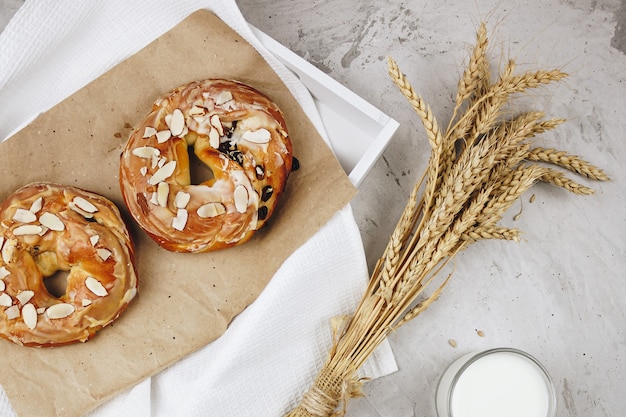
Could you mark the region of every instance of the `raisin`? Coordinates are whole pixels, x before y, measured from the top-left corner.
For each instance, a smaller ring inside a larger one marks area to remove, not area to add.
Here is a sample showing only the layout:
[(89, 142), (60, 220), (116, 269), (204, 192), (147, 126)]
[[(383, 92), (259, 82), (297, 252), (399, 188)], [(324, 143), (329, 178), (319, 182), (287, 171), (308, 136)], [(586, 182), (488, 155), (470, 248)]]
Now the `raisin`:
[(230, 141), (224, 141), (219, 144), (218, 151), (223, 153), (226, 154), (230, 151), (237, 148), (237, 147), (236, 143), (234, 146)]
[(226, 135), (228, 138), (232, 138), (234, 131), (235, 130), (237, 125), (237, 121), (236, 120), (232, 122), (231, 126), (226, 133)]
[(244, 161), (244, 157), (242, 152), (236, 149), (228, 152), (228, 156), (234, 161), (238, 163), (239, 165), (243, 166)]
[(258, 216), (259, 220), (265, 220), (268, 214), (268, 208), (265, 206), (260, 206), (258, 210)]
[(293, 157), (292, 160), (292, 167), (291, 172), (296, 171), (300, 168), (300, 164), (298, 159), (295, 157)]
[(263, 202), (267, 202), (271, 197), (273, 193), (273, 187), (269, 185), (266, 185), (262, 190), (262, 194), (261, 198)]
[(238, 150), (238, 146), (229, 141), (225, 141), (219, 144), (218, 152), (219, 151), (224, 154), (230, 159), (234, 161), (243, 166), (244, 160), (244, 156), (242, 152)]
[(264, 167), (259, 165), (258, 164), (255, 168), (256, 177), (258, 180), (262, 180), (264, 178), (265, 174)]

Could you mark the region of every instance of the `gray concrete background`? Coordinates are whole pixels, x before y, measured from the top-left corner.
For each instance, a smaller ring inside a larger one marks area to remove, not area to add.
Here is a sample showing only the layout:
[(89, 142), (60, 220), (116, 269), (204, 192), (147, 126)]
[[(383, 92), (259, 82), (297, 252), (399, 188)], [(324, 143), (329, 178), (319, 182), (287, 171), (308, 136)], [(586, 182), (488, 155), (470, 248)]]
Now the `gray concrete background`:
[[(520, 105), (544, 110), (549, 116), (569, 118), (569, 123), (541, 139), (542, 146), (553, 146), (581, 155), (605, 169), (614, 181), (590, 185), (598, 191), (594, 197), (579, 198), (540, 184), (514, 206), (504, 222), (525, 231), (523, 243), (479, 242), (457, 257), (455, 276), (441, 298), (422, 315), (389, 338), (400, 368), (395, 374), (365, 384), (366, 397), (350, 403), (349, 416), (434, 416), (434, 394), (437, 380), (447, 364), (466, 352), (506, 345), (525, 349), (545, 364), (554, 379), (558, 400), (558, 416), (581, 417), (621, 416), (626, 408), (625, 384), (626, 366), (626, 286), (624, 274), (626, 267), (626, 201), (624, 187), (626, 80), (626, 2), (622, 0), (514, 0), (510, 1), (464, 0), (334, 0), (237, 0), (248, 21), (401, 123), (399, 130), (362, 185), (352, 205), (371, 268), (382, 251), (414, 183), (426, 165), (429, 150), (419, 121), (386, 74), (386, 56), (394, 57), (415, 88), (431, 106), (441, 125), (448, 121), (456, 85), (480, 20), (488, 20), (493, 56), (515, 57), (521, 70), (558, 67), (571, 74), (567, 81), (554, 88), (540, 89)], [(0, 30), (4, 27), (23, 1), (0, 0)]]

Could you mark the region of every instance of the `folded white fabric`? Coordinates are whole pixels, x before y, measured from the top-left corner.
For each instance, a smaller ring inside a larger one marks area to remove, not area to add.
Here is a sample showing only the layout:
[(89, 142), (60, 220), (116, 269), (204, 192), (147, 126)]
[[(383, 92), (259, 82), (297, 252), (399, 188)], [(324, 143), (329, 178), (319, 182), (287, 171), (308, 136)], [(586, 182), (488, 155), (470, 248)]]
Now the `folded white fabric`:
[[(324, 360), (330, 343), (329, 321), (333, 316), (352, 313), (365, 287), (368, 273), (361, 240), (350, 206), (346, 206), (325, 226), (285, 262), (256, 301), (236, 318), (221, 338), (157, 375), (122, 393), (90, 414), (95, 417), (128, 415), (137, 416), (280, 416), (292, 407), (309, 384)], [(306, 88), (265, 49), (254, 36), (233, 0), (192, 0), (177, 2), (166, 0), (109, 0), (105, 2), (66, 0), (27, 0), (0, 36), (0, 140), (5, 139), (26, 125), (36, 117), (173, 27), (195, 10), (205, 8), (211, 10), (259, 50), (290, 89), (323, 137), (327, 137), (314, 104)], [(385, 342), (361, 372), (370, 377), (379, 377), (397, 370), (389, 345)], [(14, 416), (13, 411), (4, 393), (0, 388), (0, 416)]]

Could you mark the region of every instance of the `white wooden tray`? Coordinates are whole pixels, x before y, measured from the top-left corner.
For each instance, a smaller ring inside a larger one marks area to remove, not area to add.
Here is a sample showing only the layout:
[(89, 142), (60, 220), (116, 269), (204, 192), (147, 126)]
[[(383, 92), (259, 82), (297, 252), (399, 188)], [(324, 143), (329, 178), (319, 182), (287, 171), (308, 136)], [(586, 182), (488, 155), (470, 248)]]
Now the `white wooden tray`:
[(282, 63), (298, 77), (310, 92), (316, 105), (336, 156), (353, 184), (358, 187), (376, 161), (381, 155), (400, 124), (317, 68), (255, 27), (251, 26), (253, 32), (264, 46)]

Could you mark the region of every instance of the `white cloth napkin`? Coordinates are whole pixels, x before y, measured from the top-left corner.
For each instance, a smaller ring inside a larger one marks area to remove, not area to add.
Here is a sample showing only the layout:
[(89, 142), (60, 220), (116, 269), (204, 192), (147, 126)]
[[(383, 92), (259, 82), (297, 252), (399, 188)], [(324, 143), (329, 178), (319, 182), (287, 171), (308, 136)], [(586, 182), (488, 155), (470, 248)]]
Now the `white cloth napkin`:
[[(349, 204), (285, 262), (256, 301), (238, 316), (221, 338), (153, 377), (122, 393), (91, 413), (92, 417), (117, 416), (280, 416), (294, 406), (303, 391), (307, 389), (326, 357), (331, 337), (328, 321), (333, 317), (353, 311), (365, 287), (368, 273), (360, 235)], [(320, 117), (306, 88), (265, 49), (250, 31), (234, 0), (192, 0), (182, 1), (160, 0), (110, 0), (103, 2), (67, 0), (27, 0), (0, 36), (0, 141), (7, 138), (45, 111), (173, 27), (191, 13), (201, 8), (211, 10), (260, 51), (289, 88), (326, 140)], [(384, 343), (362, 370), (362, 374), (374, 378), (394, 372), (397, 368), (389, 345)], [(0, 386), (0, 416), (15, 416), (11, 406)]]

